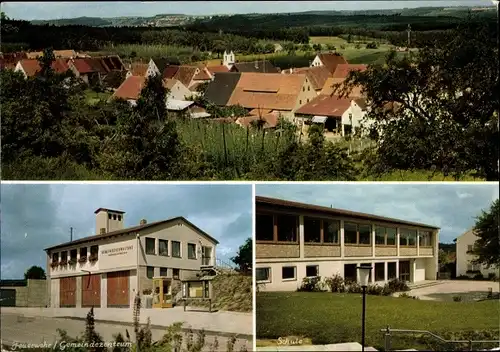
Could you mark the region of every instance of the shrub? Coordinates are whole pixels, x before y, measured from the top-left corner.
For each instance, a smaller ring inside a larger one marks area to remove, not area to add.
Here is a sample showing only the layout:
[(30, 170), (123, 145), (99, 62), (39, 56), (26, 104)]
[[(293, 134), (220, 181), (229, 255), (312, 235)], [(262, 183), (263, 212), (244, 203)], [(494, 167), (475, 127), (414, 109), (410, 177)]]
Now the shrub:
[(369, 42), (371, 43), (366, 44), (366, 49), (377, 49), (378, 47), (377, 43), (373, 42)]
[(397, 297), (404, 298), (410, 298), (415, 300), (419, 300), (419, 297), (418, 296), (414, 296), (407, 294), (409, 293), (404, 292), (402, 293)]
[(496, 274), (494, 273), (489, 273), (488, 276), (488, 280), (492, 281), (496, 281), (497, 279)]
[(456, 302), (460, 302), (462, 301), (462, 297), (460, 296), (453, 296), (453, 301)]
[(325, 281), (327, 285), (332, 293), (339, 292), (344, 292), (345, 290), (344, 281), (343, 277), (338, 274), (335, 275), (325, 280)]
[(346, 283), (346, 292), (351, 293), (361, 293), (362, 291), (362, 289), (360, 285), (356, 282), (348, 282), (350, 283)]
[(150, 295), (152, 293), (152, 289), (148, 288), (146, 289), (144, 289), (142, 293), (144, 294), (142, 295)]
[(484, 278), (483, 274), (479, 273), (475, 275), (474, 275), (473, 279), (476, 280), (484, 280)]
[(384, 291), (384, 287), (377, 285), (368, 285), (367, 289), (367, 293), (371, 295), (382, 295), (383, 291)]
[(298, 289), (298, 291), (307, 292), (318, 292), (322, 291), (321, 282), (321, 276), (317, 276), (315, 277), (304, 277), (302, 281), (302, 285)]
[(405, 281), (403, 281), (397, 278), (393, 279), (388, 282), (388, 286), (392, 293), (397, 292), (405, 292), (410, 290), (410, 289)]
[(465, 275), (460, 275), (455, 278), (458, 280), (469, 280), (470, 278), (469, 276)]

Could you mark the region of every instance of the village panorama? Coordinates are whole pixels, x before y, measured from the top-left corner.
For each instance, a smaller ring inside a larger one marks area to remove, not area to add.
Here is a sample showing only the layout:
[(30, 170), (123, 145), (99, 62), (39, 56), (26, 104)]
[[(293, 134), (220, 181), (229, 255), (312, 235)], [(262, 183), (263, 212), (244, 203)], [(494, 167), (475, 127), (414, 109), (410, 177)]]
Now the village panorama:
[(288, 180), (389, 181), (471, 181), (498, 180), (498, 75), (497, 8), (493, 4), (471, 7), (438, 7), (394, 9), (338, 10), (334, 6), (316, 11), (239, 14), (170, 15), (91, 17), (34, 20), (16, 17), (4, 6), (1, 21), (1, 45), (2, 177), (11, 180)]

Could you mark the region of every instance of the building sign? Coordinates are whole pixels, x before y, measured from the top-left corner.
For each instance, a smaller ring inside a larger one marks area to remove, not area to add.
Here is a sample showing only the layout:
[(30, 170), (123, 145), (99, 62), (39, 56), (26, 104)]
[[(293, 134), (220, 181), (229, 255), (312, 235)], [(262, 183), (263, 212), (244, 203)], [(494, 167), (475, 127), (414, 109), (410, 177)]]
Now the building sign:
[(101, 254), (104, 255), (112, 256), (121, 255), (127, 254), (129, 251), (133, 250), (133, 245), (129, 245), (127, 246), (123, 246), (115, 248), (105, 249), (101, 250)]

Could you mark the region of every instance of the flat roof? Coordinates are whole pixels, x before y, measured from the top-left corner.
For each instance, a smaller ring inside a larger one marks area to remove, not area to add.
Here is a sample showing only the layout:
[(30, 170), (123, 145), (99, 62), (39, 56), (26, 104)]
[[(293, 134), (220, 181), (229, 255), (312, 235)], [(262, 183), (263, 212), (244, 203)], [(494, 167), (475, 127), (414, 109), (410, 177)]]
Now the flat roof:
[(124, 214), (125, 213), (124, 211), (116, 210), (105, 208), (98, 208), (94, 213), (96, 214), (101, 211), (106, 211), (120, 214)]
[(59, 248), (75, 245), (98, 240), (105, 239), (115, 236), (120, 236), (129, 234), (131, 232), (135, 232), (156, 226), (161, 225), (180, 220), (184, 222), (218, 245), (219, 243), (217, 240), (183, 217), (181, 216), (177, 217), (155, 222), (149, 223), (142, 225), (136, 226), (114, 231), (108, 233), (89, 236), (78, 239), (60, 244), (54, 246), (48, 247), (43, 250), (47, 251), (52, 250)]
[(293, 209), (309, 210), (314, 212), (334, 215), (338, 215), (362, 219), (372, 220), (410, 226), (422, 227), (432, 229), (441, 229), (433, 225), (431, 225), (414, 222), (381, 216), (370, 214), (334, 208), (290, 201), (274, 198), (259, 196), (255, 196), (256, 204), (278, 206)]

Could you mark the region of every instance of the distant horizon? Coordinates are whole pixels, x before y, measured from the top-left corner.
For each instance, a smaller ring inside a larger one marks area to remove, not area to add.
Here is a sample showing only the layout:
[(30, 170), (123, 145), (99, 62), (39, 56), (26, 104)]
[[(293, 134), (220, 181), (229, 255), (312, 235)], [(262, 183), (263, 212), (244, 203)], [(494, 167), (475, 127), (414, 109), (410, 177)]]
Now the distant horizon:
[[(150, 17), (161, 15), (211, 16), (222, 15), (251, 14), (296, 13), (314, 11), (329, 11), (350, 12), (382, 10), (397, 10), (436, 7), (436, 8), (449, 7), (495, 7), (490, 0), (461, 0), (449, 1), (363, 1), (363, 9), (359, 9), (359, 1), (322, 1), (316, 2), (304, 1), (286, 2), (287, 8), (283, 9), (282, 2), (256, 1), (229, 1), (225, 2), (215, 1), (197, 2), (197, 6), (193, 6), (193, 2), (157, 2), (153, 1), (145, 2), (57, 2), (2, 2), (1, 9), (8, 17), (21, 20), (55, 20), (85, 17), (103, 18), (130, 17)], [(173, 7), (180, 10), (172, 11)]]

